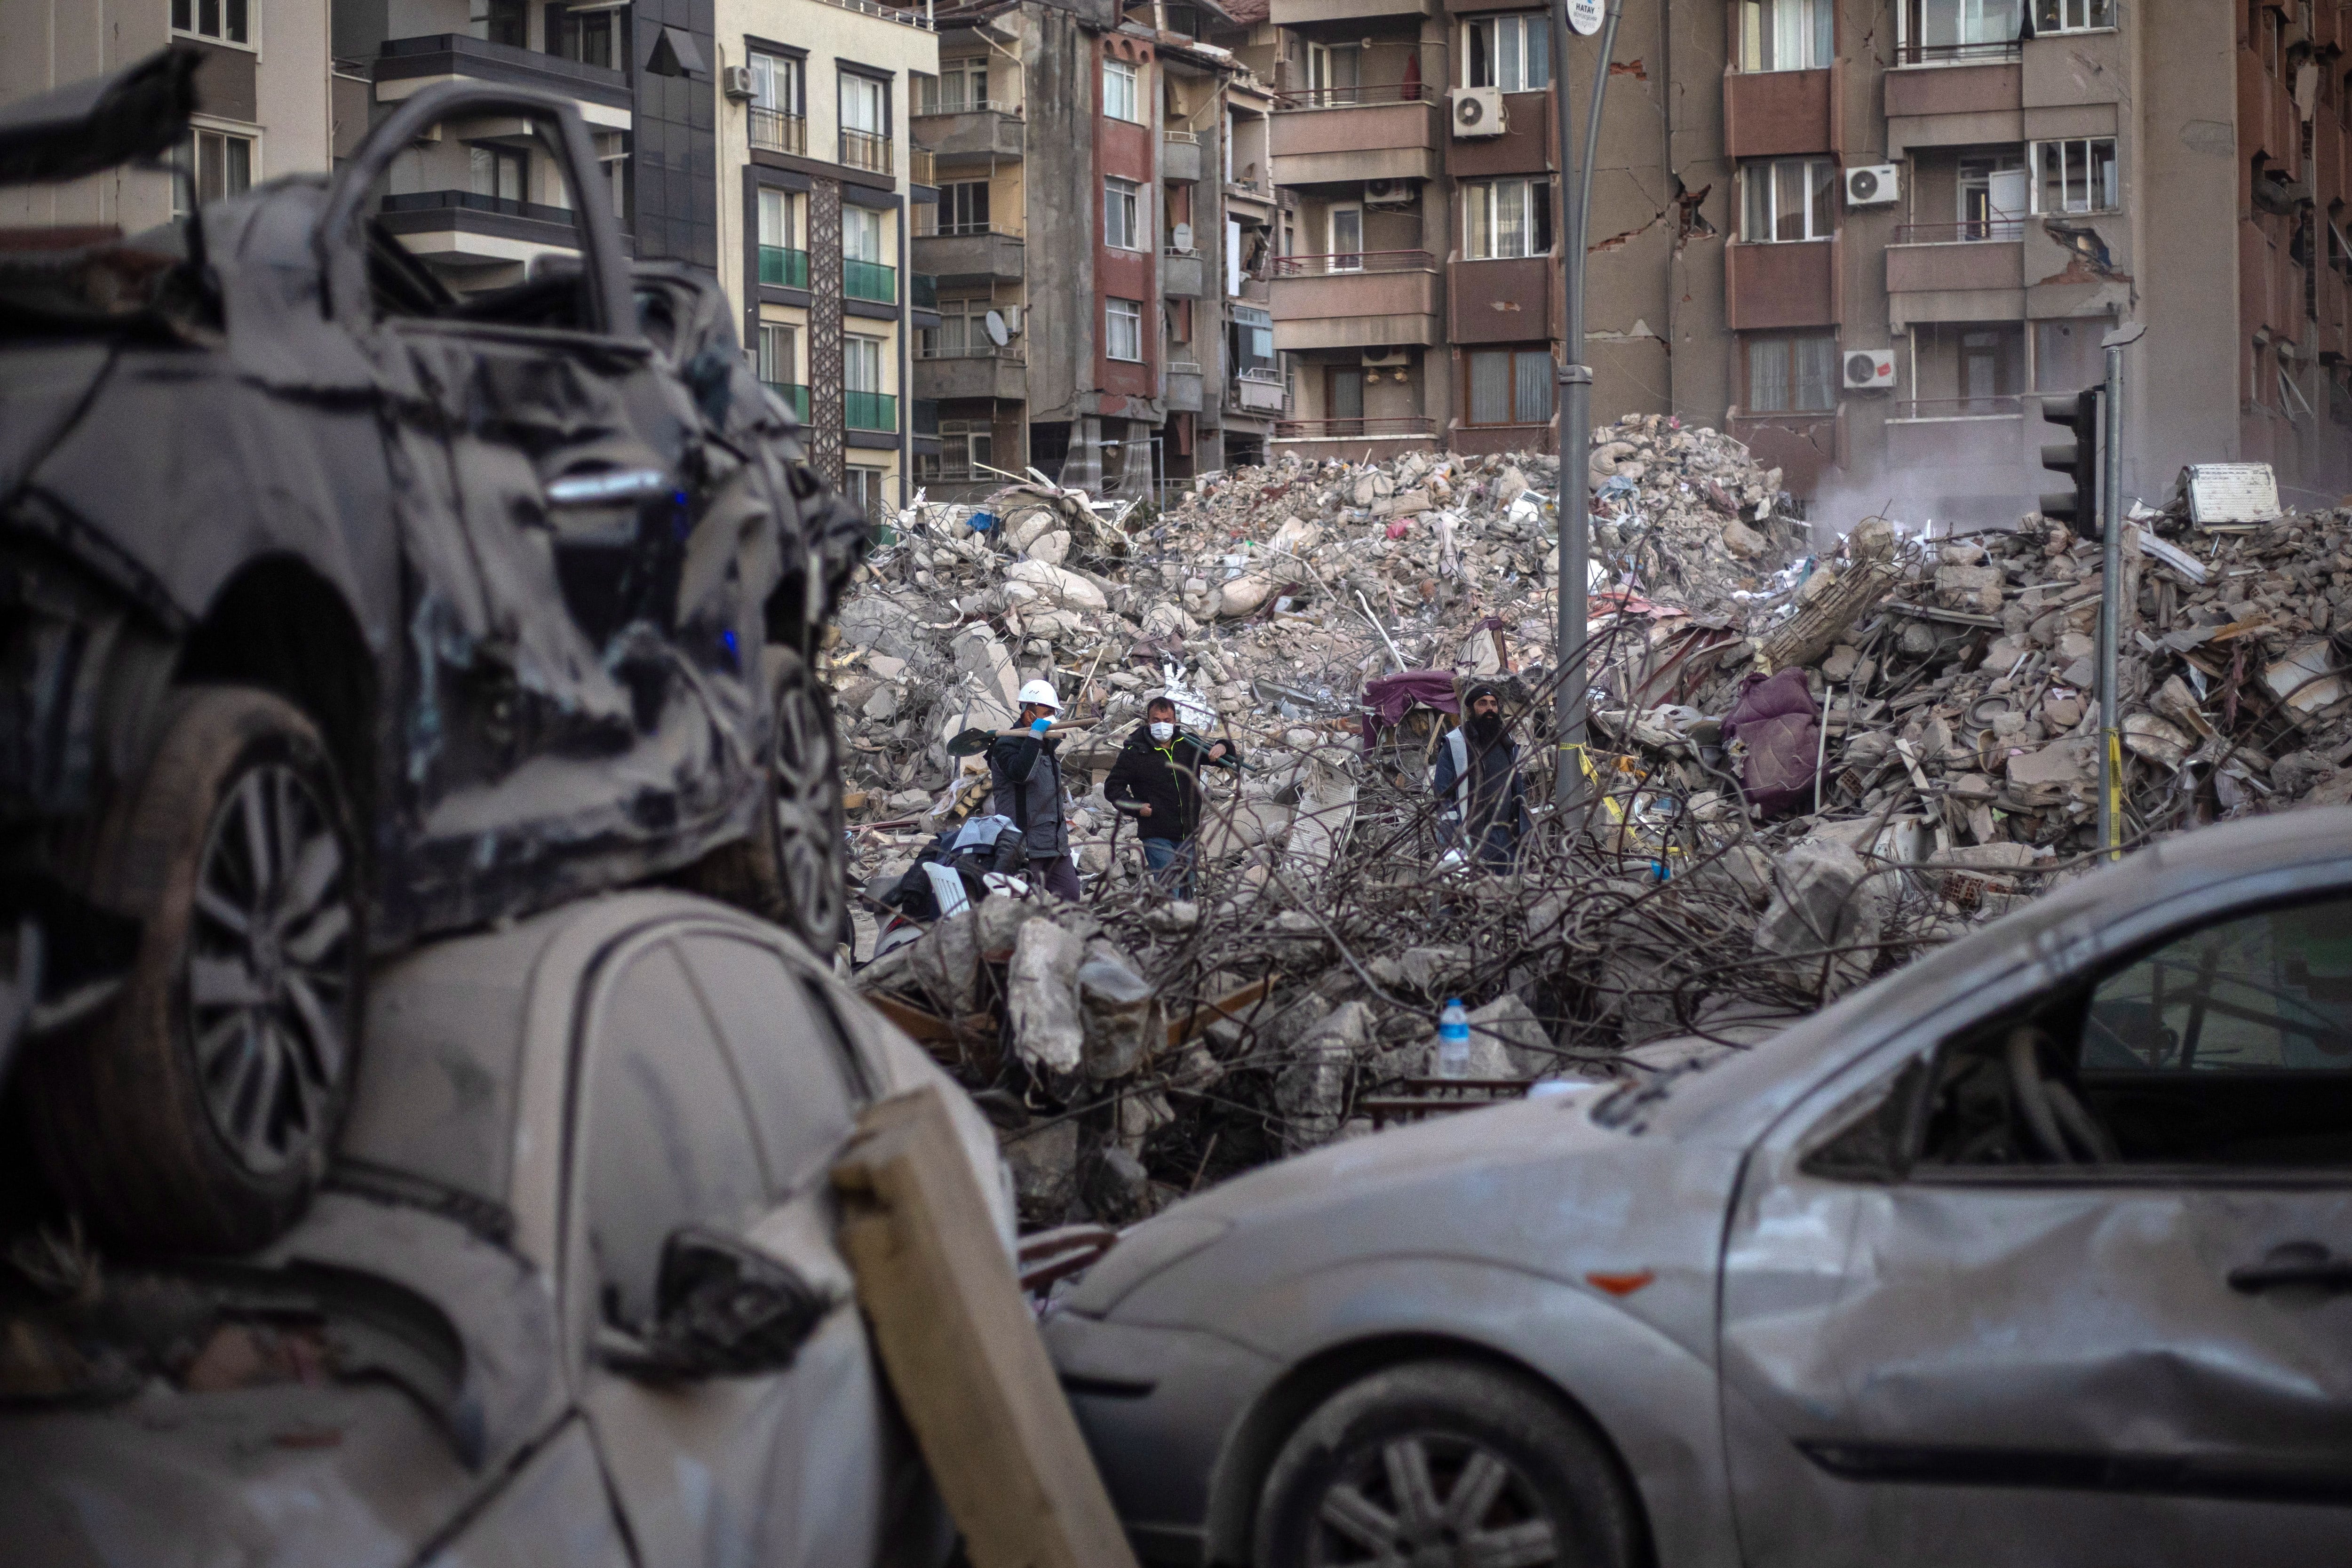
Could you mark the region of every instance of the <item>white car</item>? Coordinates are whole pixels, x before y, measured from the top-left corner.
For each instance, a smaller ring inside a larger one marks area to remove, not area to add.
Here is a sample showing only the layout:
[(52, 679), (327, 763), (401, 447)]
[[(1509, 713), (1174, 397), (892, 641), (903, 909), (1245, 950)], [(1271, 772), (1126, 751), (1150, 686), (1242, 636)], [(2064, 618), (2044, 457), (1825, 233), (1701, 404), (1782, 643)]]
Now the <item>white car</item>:
[(413, 952), (377, 978), (352, 1112), (326, 1185), (302, 1220), (262, 1252), (230, 1263), (87, 1266), (54, 1231), (37, 1264), (1, 1287), (0, 1563), (151, 1568), (172, 1563), (685, 1565), (835, 1568), (944, 1561), (954, 1534), (887, 1388), (835, 1242), (836, 1205), (826, 1177), (864, 1103), (921, 1085), (940, 1085), (1008, 1249), (1013, 1215), (989, 1126), (926, 1055), (863, 1005), (789, 934), (723, 905), (683, 895), (634, 891), (580, 901), (504, 930)]

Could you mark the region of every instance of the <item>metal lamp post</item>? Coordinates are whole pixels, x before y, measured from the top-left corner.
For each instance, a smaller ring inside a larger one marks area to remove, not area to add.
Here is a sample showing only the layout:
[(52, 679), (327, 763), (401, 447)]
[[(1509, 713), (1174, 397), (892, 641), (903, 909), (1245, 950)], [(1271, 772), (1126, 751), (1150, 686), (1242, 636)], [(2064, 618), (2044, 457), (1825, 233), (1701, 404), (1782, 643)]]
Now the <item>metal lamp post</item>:
[[(1584, 795), (1587, 605), (1590, 514), (1591, 368), (1585, 361), (1585, 280), (1593, 156), (1622, 0), (1608, 0), (1604, 18), (1601, 0), (1559, 0), (1554, 15), (1558, 160), (1562, 174), (1562, 243), (1565, 289), (1564, 363), (1558, 368), (1559, 576), (1556, 709), (1557, 759), (1555, 788), (1556, 818), (1563, 825)], [(1600, 38), (1581, 150), (1571, 145), (1567, 87), (1570, 32), (1590, 36), (1598, 28)], [(1571, 194), (1566, 181), (1572, 167), (1575, 188)]]
[(2097, 672), (2101, 738), (2101, 784), (2096, 826), (2101, 851), (2109, 858), (2120, 858), (2123, 828), (2122, 793), (2123, 761), (2119, 723), (2118, 661), (2124, 589), (2122, 561), (2123, 499), (2123, 351), (2146, 332), (2144, 321), (2116, 326), (2103, 338), (2105, 363), (2101, 502), (2102, 584), (2098, 626)]

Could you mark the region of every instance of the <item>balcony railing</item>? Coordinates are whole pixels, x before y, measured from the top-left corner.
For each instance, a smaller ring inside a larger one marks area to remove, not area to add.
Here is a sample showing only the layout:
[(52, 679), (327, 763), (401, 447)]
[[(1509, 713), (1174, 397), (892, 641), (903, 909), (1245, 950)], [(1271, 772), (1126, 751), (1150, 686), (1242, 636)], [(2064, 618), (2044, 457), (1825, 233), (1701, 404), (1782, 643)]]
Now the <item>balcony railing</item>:
[(1176, 360), (1164, 361), (1165, 370), (1171, 375), (1190, 375), (1197, 377), (1202, 374), (1199, 363)]
[(1895, 63), (1899, 66), (1971, 64), (2019, 60), (2021, 57), (2021, 42), (2013, 40), (1965, 43), (1930, 44), (1909, 42), (1897, 44)]
[(1391, 250), (1290, 256), (1273, 258), (1273, 275), (1277, 278), (1297, 278), (1433, 269), (1436, 262), (1433, 253), (1423, 250)]
[(839, 132), (839, 163), (846, 166), (878, 173), (890, 173), (894, 167), (893, 140), (886, 134), (844, 128)]
[(754, 106), (748, 110), (749, 142), (751, 148), (783, 153), (806, 154), (806, 117), (776, 110)]
[(806, 384), (767, 381), (761, 384), (786, 404), (804, 425), (809, 419), (809, 389)]
[(929, 150), (916, 145), (909, 149), (910, 178), (913, 183), (929, 185), (937, 185), (936, 155)]
[(852, 258), (844, 258), (843, 290), (847, 298), (876, 303), (893, 304), (897, 302), (897, 268), (877, 263)]
[(937, 279), (935, 275), (917, 272), (909, 272), (909, 304), (915, 308), (936, 310), (938, 304)]
[(1276, 423), (1275, 439), (1285, 440), (1371, 437), (1381, 438), (1428, 437), (1435, 435), (1435, 420), (1423, 416), (1302, 420), (1287, 419)]
[(1275, 95), (1276, 110), (1318, 109), (1404, 102), (1433, 101), (1441, 95), (1428, 84), (1420, 82), (1301, 89)]
[(979, 235), (993, 232), (991, 225), (986, 219), (977, 221), (933, 223), (929, 227), (918, 227), (916, 237), (932, 237)]
[(763, 246), (758, 247), (758, 281), (764, 286), (800, 289), (808, 289), (808, 254), (804, 249)]
[(1948, 399), (1895, 401), (1891, 406), (1890, 419), (1899, 422), (1927, 422), (1955, 419), (2006, 417), (2020, 416), (2023, 411), (2023, 396), (2014, 395)]
[(1021, 346), (1010, 344), (1000, 346), (984, 341), (960, 346), (935, 344), (919, 349), (917, 358), (927, 361), (946, 360), (991, 359), (1017, 363), (1024, 362), (1024, 354)]
[(898, 428), (897, 396), (893, 395), (852, 390), (844, 393), (845, 426), (852, 430), (894, 432)]
[(1174, 130), (1163, 132), (1164, 141), (1175, 143), (1199, 145), (1199, 138), (1196, 132)]
[(1015, 103), (982, 97), (967, 99), (938, 99), (919, 103), (913, 112), (915, 117), (934, 117), (975, 112), (1019, 113), (1019, 106)]
[(443, 190), (389, 195), (382, 198), (381, 210), (386, 213), (458, 209), (530, 218), (572, 228), (576, 216), (568, 208), (494, 196), (468, 191)]
[(1950, 224), (1908, 224), (1896, 226), (1892, 243), (1899, 245), (1925, 245), (1977, 242), (2011, 242), (2022, 239), (2026, 222), (2021, 218), (1996, 218)]

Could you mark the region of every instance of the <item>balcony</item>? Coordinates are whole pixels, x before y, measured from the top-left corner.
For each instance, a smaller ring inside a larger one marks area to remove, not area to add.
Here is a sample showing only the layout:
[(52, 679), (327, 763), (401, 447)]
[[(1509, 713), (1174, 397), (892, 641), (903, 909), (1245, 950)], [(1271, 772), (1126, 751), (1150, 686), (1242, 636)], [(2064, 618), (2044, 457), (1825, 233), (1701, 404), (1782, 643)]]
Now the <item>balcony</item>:
[(1161, 289), (1164, 297), (1174, 299), (1197, 299), (1202, 297), (1204, 287), (1203, 261), (1197, 251), (1179, 251), (1171, 249), (1163, 252), (1160, 262)]
[(936, 168), (936, 154), (930, 149), (918, 145), (909, 148), (909, 178), (912, 183), (924, 185), (934, 185), (938, 183)]
[(1000, 348), (984, 344), (979, 348), (952, 353), (927, 354), (914, 362), (915, 384), (920, 395), (942, 401), (981, 399), (1018, 402), (1026, 400), (1026, 363), (1022, 350), (1014, 345)]
[(917, 235), (913, 241), (913, 258), (920, 269), (950, 285), (1021, 280), (1024, 274), (1024, 245), (1021, 237), (990, 229), (974, 232)]
[(895, 158), (892, 139), (887, 135), (845, 128), (838, 132), (838, 163), (846, 167), (887, 174), (895, 173)]
[(1436, 14), (1432, 0), (1272, 0), (1267, 20), (1278, 27), (1310, 26), (1317, 23), (1357, 21), (1385, 17), (1429, 16)]
[(1835, 326), (1840, 321), (1839, 241), (1833, 240), (1782, 243), (1735, 243), (1725, 246), (1727, 325), (1736, 331)]
[(873, 303), (896, 304), (898, 300), (897, 268), (878, 263), (845, 258), (843, 263), (843, 290), (845, 298)]
[(1286, 386), (1278, 374), (1271, 370), (1244, 370), (1237, 373), (1231, 385), (1230, 405), (1240, 413), (1260, 415), (1278, 415), (1286, 411), (1287, 403)]
[(1463, 261), (1451, 270), (1448, 300), (1452, 313), (1452, 337), (1454, 343), (1523, 342), (1548, 339), (1555, 335), (1554, 295), (1561, 287), (1560, 262), (1548, 256)]
[(913, 121), (913, 136), (940, 163), (1017, 160), (1023, 156), (1024, 123), (1019, 114), (1004, 107), (982, 103), (977, 106), (948, 107), (935, 112), (919, 112)]
[(1924, 61), (1916, 68), (1890, 70), (1884, 79), (1889, 161), (1898, 160), (1920, 147), (2013, 144), (2024, 139), (2022, 68), (2012, 45), (2005, 55), (1991, 46), (1952, 46), (1958, 52), (1950, 58)]
[(1204, 390), (1202, 368), (1196, 362), (1169, 361), (1165, 363), (1165, 407), (1171, 412), (1202, 412)]
[(1726, 155), (1734, 159), (1843, 152), (1837, 110), (1842, 71), (1836, 67), (1822, 69), (1726, 73), (1724, 91)]
[(758, 281), (761, 286), (806, 289), (808, 286), (808, 253), (803, 249), (763, 246), (758, 247)]
[(1976, 64), (2014, 62), (2021, 59), (2022, 41), (2011, 38), (1969, 42), (1901, 42), (1896, 47), (1894, 64), (1896, 68), (1963, 66)]
[(896, 433), (898, 427), (898, 400), (896, 395), (866, 391), (851, 390), (844, 393), (844, 420), (845, 428), (856, 431)]
[(1163, 138), (1161, 174), (1162, 181), (1177, 183), (1197, 183), (1202, 176), (1202, 152), (1196, 133), (1182, 132), (1168, 132)]
[(370, 67), (377, 103), (394, 103), (438, 81), (462, 79), (533, 87), (570, 99), (593, 130), (626, 130), (631, 127), (633, 97), (625, 72), (530, 49), (495, 43), (451, 32), (386, 39)]
[(807, 384), (766, 381), (761, 384), (786, 405), (803, 425), (809, 420), (809, 389)]
[(1426, 251), (1391, 251), (1278, 258), (1270, 286), (1276, 349), (1292, 351), (1439, 343), (1437, 258)]
[(748, 142), (752, 150), (804, 155), (806, 152), (806, 117), (754, 106), (748, 110)]
[(391, 195), (383, 199), (380, 222), (410, 253), (438, 267), (460, 269), (514, 263), (528, 265), (545, 255), (576, 255), (579, 242), (573, 215), (569, 209), (479, 195), (469, 191), (444, 190)]
[(1959, 225), (1915, 225), (1897, 227), (1895, 242), (1884, 252), (1892, 324), (1899, 331), (1912, 322), (2022, 321), (2026, 310), (2021, 222), (2004, 221)]
[(1441, 107), (1425, 85), (1400, 85), (1286, 94), (1277, 100), (1277, 112), (1271, 117), (1269, 145), (1274, 185), (1284, 186), (1356, 183), (1376, 180), (1431, 180), (1440, 173)]

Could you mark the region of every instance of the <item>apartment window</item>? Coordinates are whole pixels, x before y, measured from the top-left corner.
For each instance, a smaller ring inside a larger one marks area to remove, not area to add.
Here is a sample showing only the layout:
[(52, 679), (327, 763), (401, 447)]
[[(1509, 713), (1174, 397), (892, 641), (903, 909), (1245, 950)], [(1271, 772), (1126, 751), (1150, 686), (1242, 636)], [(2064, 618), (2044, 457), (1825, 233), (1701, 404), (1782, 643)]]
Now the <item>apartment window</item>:
[(897, 427), (895, 399), (884, 393), (883, 382), (886, 342), (882, 338), (846, 333), (843, 340), (844, 402), (845, 427), (862, 430), (891, 430)]
[(766, 286), (803, 289), (809, 286), (807, 254), (797, 235), (795, 197), (787, 191), (762, 187), (757, 195), (757, 257), (759, 283)]
[(1937, 63), (1979, 58), (1995, 58), (2014, 54), (2023, 26), (2022, 0), (1900, 0), (1897, 12), (1900, 22), (1898, 61), (1905, 64)]
[(956, 113), (989, 108), (988, 67), (984, 60), (943, 61), (939, 76), (923, 80), (919, 105), (920, 113)]
[(1749, 243), (1777, 243), (1826, 239), (1833, 235), (1837, 166), (1833, 161), (1820, 159), (1780, 159), (1746, 163), (1741, 169), (1744, 194), (1741, 239)]
[(1549, 88), (1551, 58), (1547, 16), (1539, 13), (1470, 19), (1465, 29), (1465, 87), (1494, 87), (1505, 92), (1542, 90)]
[(1146, 247), (1140, 229), (1139, 185), (1136, 182), (1116, 177), (1107, 177), (1104, 183), (1105, 195), (1104, 236), (1106, 245), (1115, 248), (1138, 251)]
[(605, 68), (616, 69), (625, 67), (629, 52), (626, 46), (626, 13), (614, 9), (573, 13), (550, 5), (547, 16), (547, 45), (549, 52), (564, 58)]
[(993, 465), (992, 431), (985, 422), (948, 420), (940, 423), (940, 453), (935, 458), (926, 457), (920, 460), (931, 476), (950, 479), (969, 479), (982, 476)]
[(752, 50), (748, 57), (752, 86), (751, 106), (793, 116), (805, 115), (805, 85), (802, 60)]
[(2111, 28), (2115, 26), (2114, 0), (2035, 0), (2034, 23), (2037, 35), (2044, 34)]
[(2029, 178), (2021, 151), (2006, 151), (1964, 155), (1958, 160), (1957, 177), (1958, 236), (1959, 239), (2015, 241), (2022, 237), (2022, 220), (2030, 209)]
[(1139, 123), (1142, 121), (1139, 89), (1139, 70), (1133, 63), (1107, 58), (1103, 63), (1102, 89), (1104, 114), (1108, 117)]
[(893, 163), (887, 88), (879, 79), (845, 70), (838, 75), (838, 100), (840, 161), (849, 166), (878, 172), (889, 172)]
[(2120, 205), (2116, 138), (2101, 136), (2033, 143), (2032, 163), (2036, 171), (2034, 211), (2040, 215), (2116, 211)]
[(1360, 205), (1335, 205), (1328, 210), (1328, 269), (1332, 271), (1362, 269), (1363, 262), (1363, 211)]
[(987, 298), (962, 300), (944, 300), (940, 302), (940, 327), (926, 330), (919, 334), (919, 352), (924, 358), (955, 358), (973, 354), (984, 355), (992, 352), (995, 344), (986, 330), (986, 316), (993, 307)]
[(1833, 0), (1743, 0), (1740, 5), (1739, 68), (1746, 73), (1827, 68), (1833, 59)]
[(842, 494), (862, 513), (870, 516), (884, 504), (886, 470), (870, 467), (850, 466), (845, 468)]
[(884, 215), (876, 209), (844, 205), (842, 216), (842, 240), (844, 259), (877, 263), (884, 261)]
[(173, 31), (237, 45), (250, 44), (248, 0), (172, 0), (171, 25)]
[(1328, 433), (1334, 435), (1361, 435), (1364, 414), (1366, 373), (1362, 369), (1332, 367), (1326, 370), (1326, 404)]
[(1142, 359), (1142, 307), (1139, 301), (1109, 298), (1106, 303), (1106, 352), (1109, 359), (1139, 363)]
[(1957, 387), (1960, 400), (1958, 412), (1964, 415), (1991, 415), (2013, 412), (2016, 406), (2011, 400), (2021, 390), (2023, 380), (2023, 330), (2018, 325), (1966, 326), (1957, 329), (1956, 362)]
[(1551, 247), (1550, 185), (1548, 180), (1510, 179), (1465, 184), (1465, 257), (1471, 259), (1502, 258), (1547, 255)]
[(983, 180), (949, 183), (940, 186), (940, 199), (937, 205), (937, 232), (945, 235), (979, 234), (988, 232), (990, 226), (990, 183)]
[(474, 195), (519, 205), (528, 198), (528, 157), (520, 150), (492, 144), (469, 145), (470, 189)]
[(1359, 44), (1334, 45), (1310, 45), (1307, 51), (1308, 82), (1313, 102), (1324, 105), (1354, 103), (1358, 99), (1360, 81), (1362, 50)]
[(1465, 355), (1468, 382), (1468, 423), (1472, 425), (1542, 424), (1552, 417), (1556, 367), (1549, 348), (1476, 350)]
[(789, 323), (760, 323), (757, 356), (759, 380), (772, 385), (792, 385), (799, 383), (797, 329)]
[(1232, 307), (1231, 336), (1234, 367), (1237, 373), (1271, 373), (1276, 362), (1271, 315), (1265, 308), (1236, 304)]
[[(255, 159), (253, 138), (199, 128), (192, 131), (181, 145), (174, 160), (182, 168), (192, 168), (196, 199), (199, 205), (245, 192), (251, 186)], [(175, 179), (172, 183), (173, 216), (189, 216), (183, 183)]]
[(758, 192), (758, 243), (762, 248), (796, 249), (793, 202), (793, 194), (780, 189), (763, 188)]
[(1750, 336), (1745, 341), (1748, 381), (1745, 412), (1751, 414), (1823, 413), (1834, 410), (1838, 357), (1835, 338), (1826, 333), (1788, 336)]

